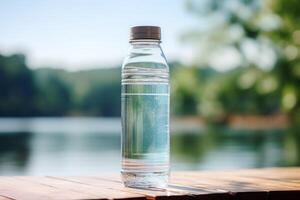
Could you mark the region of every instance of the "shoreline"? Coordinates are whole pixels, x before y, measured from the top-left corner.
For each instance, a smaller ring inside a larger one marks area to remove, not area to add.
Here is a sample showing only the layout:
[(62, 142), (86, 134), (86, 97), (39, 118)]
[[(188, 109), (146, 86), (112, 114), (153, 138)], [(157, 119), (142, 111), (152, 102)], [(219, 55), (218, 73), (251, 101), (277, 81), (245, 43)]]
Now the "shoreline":
[[(0, 117), (0, 133), (21, 132), (40, 132), (51, 133), (64, 132), (79, 133), (83, 132), (86, 133), (90, 132), (95, 133), (116, 133), (121, 132), (121, 121), (120, 117), (77, 117), (24, 117), (20, 118), (10, 117)], [(246, 115), (231, 115), (228, 119), (228, 123), (220, 124), (213, 124), (205, 123), (201, 117), (197, 116), (172, 117), (170, 121), (170, 132), (198, 132), (210, 126), (221, 127), (227, 127), (236, 130), (260, 130), (283, 129), (288, 128), (288, 120), (287, 116), (279, 114), (281, 115), (264, 116)]]

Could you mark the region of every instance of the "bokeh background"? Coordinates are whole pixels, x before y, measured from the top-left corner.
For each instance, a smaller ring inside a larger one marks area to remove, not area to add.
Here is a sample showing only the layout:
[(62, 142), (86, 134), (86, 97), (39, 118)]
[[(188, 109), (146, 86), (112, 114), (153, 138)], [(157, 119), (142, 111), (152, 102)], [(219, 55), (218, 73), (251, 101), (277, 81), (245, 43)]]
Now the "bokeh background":
[(127, 1), (115, 0), (107, 1), (87, 0), (61, 1), (55, 0), (35, 1), (3, 0), (0, 4), (0, 175), (77, 175), (115, 173), (120, 170), (120, 85), (121, 61), (127, 55), (129, 28), (135, 25), (157, 25), (162, 27), (162, 46), (170, 64), (171, 84), (171, 158), (172, 170), (217, 170), (300, 165), (300, 51), (300, 1), (294, 0), (202, 0), (147, 1), (135, 0)]

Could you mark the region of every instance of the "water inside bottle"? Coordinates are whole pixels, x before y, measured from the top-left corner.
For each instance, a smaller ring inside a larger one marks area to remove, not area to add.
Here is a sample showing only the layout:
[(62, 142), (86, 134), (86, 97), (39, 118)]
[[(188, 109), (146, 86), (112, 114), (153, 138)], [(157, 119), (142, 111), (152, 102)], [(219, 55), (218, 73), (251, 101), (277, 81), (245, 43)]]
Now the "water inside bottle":
[(131, 187), (166, 188), (169, 170), (169, 94), (168, 71), (164, 68), (157, 66), (155, 68), (143, 67), (143, 63), (138, 63), (138, 66), (131, 65), (123, 67), (122, 76), (122, 133), (122, 175), (125, 185)]

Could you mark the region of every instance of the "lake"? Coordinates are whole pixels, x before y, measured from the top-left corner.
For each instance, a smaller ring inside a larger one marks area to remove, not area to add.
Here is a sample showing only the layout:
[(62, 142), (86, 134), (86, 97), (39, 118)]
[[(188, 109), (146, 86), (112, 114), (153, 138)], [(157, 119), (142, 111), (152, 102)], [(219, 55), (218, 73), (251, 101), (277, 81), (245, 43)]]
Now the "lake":
[[(120, 172), (120, 119), (116, 118), (26, 118), (22, 119), (14, 118), (0, 118), (0, 175), (93, 175)], [(247, 168), (255, 168), (279, 166), (300, 166), (300, 133), (291, 129), (244, 130), (225, 127), (217, 127), (187, 126), (178, 124), (173, 126), (171, 133), (171, 162), (172, 170), (217, 170)]]

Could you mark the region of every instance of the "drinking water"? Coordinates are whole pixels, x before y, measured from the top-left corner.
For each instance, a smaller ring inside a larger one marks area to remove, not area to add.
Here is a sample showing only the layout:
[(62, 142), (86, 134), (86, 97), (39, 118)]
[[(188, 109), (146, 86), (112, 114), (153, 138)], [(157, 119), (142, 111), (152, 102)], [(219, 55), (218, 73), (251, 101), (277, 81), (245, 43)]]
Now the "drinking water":
[(159, 44), (159, 40), (146, 40), (136, 39), (131, 41), (132, 46), (128, 56), (123, 63), (122, 72), (122, 91), (121, 95), (122, 109), (122, 176), (125, 186), (143, 188), (166, 188), (168, 182), (169, 172), (169, 156), (170, 152), (169, 135), (169, 70)]

